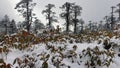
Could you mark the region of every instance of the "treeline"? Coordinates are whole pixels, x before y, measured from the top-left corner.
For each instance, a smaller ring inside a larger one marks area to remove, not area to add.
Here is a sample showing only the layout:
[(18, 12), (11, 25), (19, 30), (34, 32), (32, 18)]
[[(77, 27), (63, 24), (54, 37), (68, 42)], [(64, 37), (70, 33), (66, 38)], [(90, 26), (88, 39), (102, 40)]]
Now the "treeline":
[(11, 19), (7, 16), (9, 15), (5, 15), (4, 17), (0, 22), (0, 35), (1, 33), (6, 34), (12, 34), (17, 32), (17, 28), (16, 23), (14, 19), (10, 20)]
[[(82, 7), (78, 5), (77, 5), (74, 3), (67, 2), (65, 3), (61, 6), (60, 5), (60, 9), (63, 11), (60, 13), (60, 17), (63, 19), (65, 19), (66, 31), (64, 32), (68, 32), (66, 33), (70, 32), (70, 25), (73, 25), (74, 27), (74, 33), (78, 33), (83, 32), (83, 30), (87, 29), (88, 31), (88, 29), (92, 31), (105, 30), (111, 31), (114, 30), (115, 25), (115, 21), (116, 22), (120, 21), (120, 4), (116, 5), (118, 6), (118, 8), (115, 12), (119, 13), (119, 16), (117, 20), (115, 16), (114, 18), (114, 9), (115, 7), (113, 6), (111, 7), (112, 9), (111, 15), (109, 16), (105, 16), (104, 20), (105, 19), (106, 20), (104, 25), (102, 22), (104, 21), (96, 22), (89, 21), (89, 23), (86, 27), (88, 26), (90, 28), (87, 28), (83, 27), (84, 21), (83, 19), (78, 19), (81, 17), (79, 17), (81, 14)], [(35, 15), (36, 14), (32, 12), (33, 10), (33, 6), (34, 8), (37, 4), (35, 3), (31, 0), (22, 0), (16, 5), (15, 9), (19, 10), (17, 11), (20, 12), (25, 19), (26, 27), (26, 28), (28, 32), (30, 31), (30, 27), (33, 19), (36, 19)], [(57, 13), (51, 9), (54, 9), (55, 7), (55, 5), (53, 4), (49, 4), (45, 6), (47, 8), (43, 10), (42, 13), (42, 15), (43, 13), (48, 21), (48, 28), (51, 28), (52, 27), (52, 23), (54, 22), (58, 22), (57, 17), (55, 14)]]
[[(85, 25), (84, 26), (85, 21), (80, 17), (81, 15), (82, 7), (78, 5), (75, 3), (65, 2), (64, 4), (60, 6), (61, 11), (62, 10), (60, 14), (59, 14), (62, 19), (65, 20), (65, 24), (63, 24), (67, 27), (66, 28), (64, 32), (67, 33), (72, 32), (70, 28), (71, 24), (74, 28), (73, 29), (73, 33), (77, 34), (78, 33), (91, 32), (96, 31), (100, 31), (104, 30), (111, 31), (111, 32), (115, 29), (116, 25), (117, 24), (115, 23), (120, 21), (120, 3), (115, 7), (119, 6), (118, 7), (116, 10), (114, 6), (110, 7), (112, 8), (112, 11), (110, 15), (104, 17), (104, 19), (98, 22), (90, 21), (89, 20), (89, 24)], [(19, 31), (21, 29), (25, 29), (29, 32), (34, 31), (34, 33), (36, 33), (41, 29), (54, 29), (53, 22), (57, 23), (58, 21), (58, 17), (56, 16), (56, 12), (52, 10), (55, 9), (55, 5), (53, 4), (48, 4), (46, 5), (44, 10), (41, 13), (45, 16), (47, 21), (48, 21), (47, 26), (46, 26), (42, 23), (41, 22), (36, 16), (37, 15), (33, 12), (34, 8), (37, 4), (38, 3), (34, 3), (33, 0), (21, 0), (15, 7), (16, 10), (22, 15), (25, 20), (23, 22), (19, 22), (17, 25)], [(118, 13), (119, 15), (118, 17), (114, 15), (114, 13)], [(60, 28), (58, 25), (57, 28)], [(106, 23), (103, 23), (104, 22)]]
[[(66, 23), (65, 22), (66, 28), (66, 32), (69, 32), (70, 30), (69, 26), (72, 25), (74, 25), (74, 33), (77, 33), (77, 28), (78, 26), (77, 25), (81, 23), (77, 23), (81, 21), (82, 21), (83, 24), (83, 21), (83, 20), (78, 19), (78, 16), (80, 16), (82, 8), (81, 6), (77, 5), (74, 3), (67, 2), (63, 4), (60, 8), (62, 11), (60, 15), (61, 18), (65, 19)], [(35, 5), (37, 4), (32, 2), (34, 1), (28, 0), (24, 0), (20, 1), (16, 6), (15, 9), (19, 10), (17, 11), (20, 12), (25, 19), (26, 27), (25, 27), (29, 33), (30, 30), (30, 27), (33, 20), (34, 19), (36, 19), (35, 14), (31, 11), (33, 11), (33, 7), (37, 6)], [(48, 24), (47, 25), (49, 29), (52, 28), (52, 23), (54, 22), (58, 22), (57, 17), (55, 14), (57, 13), (51, 9), (54, 9), (55, 7), (55, 5), (53, 4), (49, 4), (44, 7), (47, 8), (42, 11), (42, 15), (43, 13), (48, 21)]]

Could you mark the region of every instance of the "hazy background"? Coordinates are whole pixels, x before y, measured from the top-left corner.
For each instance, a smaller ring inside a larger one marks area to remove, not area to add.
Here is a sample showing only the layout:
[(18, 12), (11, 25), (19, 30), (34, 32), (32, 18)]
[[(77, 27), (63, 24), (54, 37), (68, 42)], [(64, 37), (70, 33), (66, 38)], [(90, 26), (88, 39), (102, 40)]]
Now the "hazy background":
[[(81, 17), (82, 18), (85, 20), (86, 24), (89, 20), (98, 21), (102, 20), (104, 16), (109, 15), (111, 11), (111, 7), (110, 9), (111, 6), (116, 6), (119, 2), (120, 4), (120, 0), (33, 0), (38, 3), (37, 4), (37, 5), (34, 10), (37, 15), (38, 18), (44, 23), (46, 23), (44, 15), (41, 14), (41, 12), (44, 8), (45, 10), (45, 7), (43, 7), (49, 3), (54, 4), (56, 5), (56, 9), (55, 10), (57, 14), (58, 12), (57, 16), (59, 16), (58, 14), (62, 11), (58, 8), (66, 2), (77, 2), (75, 3), (79, 5), (83, 8), (82, 12)], [(11, 19), (13, 18), (14, 19), (18, 22), (18, 21), (23, 20), (21, 16), (20, 17), (18, 13), (14, 8), (16, 5), (20, 0), (0, 0), (0, 19), (3, 18), (4, 15), (7, 14), (8, 14)], [(59, 19), (60, 21), (60, 16)]]

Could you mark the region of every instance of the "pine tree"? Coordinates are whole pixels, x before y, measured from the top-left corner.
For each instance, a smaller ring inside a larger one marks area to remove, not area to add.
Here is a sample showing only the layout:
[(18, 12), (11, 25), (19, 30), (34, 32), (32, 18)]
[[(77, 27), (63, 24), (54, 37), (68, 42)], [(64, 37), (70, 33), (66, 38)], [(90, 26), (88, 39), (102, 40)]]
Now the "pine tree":
[(3, 20), (4, 20), (5, 34), (9, 33), (8, 32), (8, 24), (10, 21), (9, 17), (7, 16), (9, 15), (5, 15)]
[(60, 15), (62, 18), (66, 20), (66, 31), (68, 34), (69, 31), (70, 19), (71, 21), (70, 16), (71, 12), (72, 14), (72, 8), (74, 4), (75, 3), (66, 2), (66, 3), (61, 6), (63, 7), (60, 7), (62, 10), (63, 11)]
[[(20, 12), (25, 19), (27, 24), (26, 23), (26, 28), (29, 33), (31, 24), (30, 22), (32, 18), (32, 13), (33, 7), (37, 4), (32, 2), (34, 1), (32, 0), (22, 0), (16, 5), (15, 9), (19, 10), (17, 11)], [(33, 15), (34, 15), (34, 14), (33, 13)]]
[[(80, 16), (82, 8), (80, 6), (76, 5), (74, 5), (72, 10), (73, 12), (73, 16), (74, 28), (74, 33), (78, 32), (77, 31), (77, 25), (79, 21), (77, 18), (79, 16)], [(81, 23), (84, 21), (80, 20)]]
[(56, 18), (58, 18), (54, 15), (56, 14), (53, 10), (52, 12), (52, 8), (55, 8), (55, 5), (53, 4), (49, 4), (45, 6), (47, 8), (41, 12), (43, 13), (41, 14), (45, 14), (47, 21), (48, 19), (48, 24), (49, 28), (52, 28), (52, 23), (54, 22), (58, 22)]
[(83, 33), (83, 24), (85, 23), (83, 19), (80, 19), (79, 21), (81, 25), (80, 28), (81, 26), (81, 31), (79, 32)]
[(43, 23), (40, 23), (42, 22), (38, 19), (36, 19), (33, 23), (33, 29), (35, 32), (36, 34), (38, 30), (46, 28), (45, 27)]
[(118, 8), (115, 12), (117, 12), (119, 14), (118, 21), (120, 21), (120, 3), (117, 4)]
[(114, 10), (115, 6), (112, 6), (111, 9), (112, 9), (111, 16), (111, 28), (113, 31), (115, 23), (114, 16)]
[(109, 20), (109, 16), (105, 16), (104, 18), (105, 22), (105, 28), (106, 30), (110, 30), (110, 25)]
[(16, 33), (17, 31), (16, 23), (14, 19), (13, 18), (10, 24), (11, 31), (11, 35), (12, 33)]
[(89, 24), (88, 24), (90, 32), (92, 29), (92, 21), (89, 21)]

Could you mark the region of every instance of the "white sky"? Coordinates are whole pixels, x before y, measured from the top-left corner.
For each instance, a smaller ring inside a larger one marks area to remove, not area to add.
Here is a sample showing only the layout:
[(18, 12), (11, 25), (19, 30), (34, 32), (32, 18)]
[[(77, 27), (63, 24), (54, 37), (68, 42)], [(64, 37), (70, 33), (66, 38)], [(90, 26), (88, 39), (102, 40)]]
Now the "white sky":
[[(57, 15), (61, 12), (62, 11), (58, 8), (66, 2), (66, 1), (73, 2), (77, 2), (75, 3), (79, 5), (83, 8), (81, 16), (85, 21), (86, 23), (90, 20), (97, 21), (103, 20), (103, 17), (110, 14), (111, 10), (110, 6), (111, 7), (112, 6), (116, 6), (119, 2), (120, 4), (120, 0), (33, 0), (38, 3), (37, 4), (37, 5), (35, 9), (34, 8), (36, 15), (37, 13), (37, 17), (44, 23), (46, 22), (45, 19), (44, 15), (41, 14), (41, 11), (46, 8), (43, 7), (49, 3), (55, 4), (56, 5), (56, 9), (55, 10), (58, 14), (56, 15), (59, 16), (59, 15)], [(14, 9), (15, 5), (21, 0), (0, 0), (0, 18), (1, 18), (6, 14), (7, 14), (11, 17), (9, 18), (13, 18), (17, 21), (20, 21), (21, 20), (21, 16), (18, 15), (18, 12)], [(60, 20), (60, 17), (59, 18)]]

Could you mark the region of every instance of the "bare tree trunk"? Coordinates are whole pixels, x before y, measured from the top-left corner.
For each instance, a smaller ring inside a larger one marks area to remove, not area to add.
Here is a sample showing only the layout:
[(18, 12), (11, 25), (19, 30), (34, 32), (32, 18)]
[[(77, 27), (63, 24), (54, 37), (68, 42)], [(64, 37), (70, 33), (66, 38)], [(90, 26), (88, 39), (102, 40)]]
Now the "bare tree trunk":
[(67, 7), (66, 10), (67, 11), (66, 16), (66, 31), (68, 34), (69, 30), (69, 26), (70, 22), (69, 24), (69, 19), (70, 11), (69, 13), (70, 9), (70, 6), (67, 2), (66, 7)]
[(51, 28), (51, 21), (50, 16), (50, 12), (49, 12), (48, 16), (49, 24), (48, 22), (49, 28)]
[(81, 24), (81, 33), (83, 33), (83, 24)]
[(74, 23), (74, 32), (76, 35), (77, 31), (77, 12), (75, 12), (75, 16)]
[(114, 27), (114, 19), (113, 15), (114, 17), (113, 13), (114, 7), (112, 5), (111, 9), (112, 7), (111, 18), (111, 28), (113, 31)]
[(67, 13), (66, 20), (66, 32), (70, 31), (69, 30), (69, 13)]
[(77, 31), (77, 22), (75, 20), (74, 28), (74, 32), (76, 35)]
[(51, 9), (49, 5), (48, 10), (48, 25), (50, 29), (51, 27), (51, 10), (50, 12)]
[(30, 31), (30, 27), (29, 18), (30, 20), (29, 11), (29, 1), (27, 1), (26, 5), (27, 9), (26, 7), (27, 11), (27, 20), (26, 24), (27, 22), (26, 28), (28, 32)]
[(120, 4), (119, 6), (119, 22), (120, 20)]

